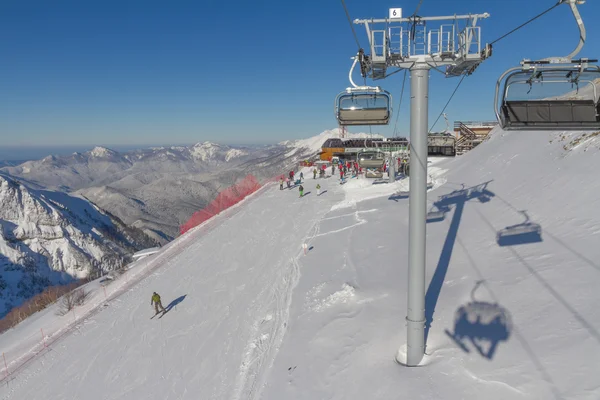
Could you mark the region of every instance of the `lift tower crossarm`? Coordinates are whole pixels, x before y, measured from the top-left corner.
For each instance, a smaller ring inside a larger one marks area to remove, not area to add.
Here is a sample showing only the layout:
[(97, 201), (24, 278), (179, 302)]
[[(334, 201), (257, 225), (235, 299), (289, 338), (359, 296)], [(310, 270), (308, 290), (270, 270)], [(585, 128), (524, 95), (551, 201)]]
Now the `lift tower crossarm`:
[[(490, 17), (490, 13), (484, 13), (482, 14), (456, 15), (448, 16), (419, 17), (415, 17), (420, 21), (429, 21), (448, 20), (452, 20), (480, 18), (486, 18)], [(353, 21), (355, 24), (378, 23), (408, 22), (413, 22), (415, 18), (411, 17), (406, 17), (404, 18), (399, 18), (371, 19), (356, 19)]]

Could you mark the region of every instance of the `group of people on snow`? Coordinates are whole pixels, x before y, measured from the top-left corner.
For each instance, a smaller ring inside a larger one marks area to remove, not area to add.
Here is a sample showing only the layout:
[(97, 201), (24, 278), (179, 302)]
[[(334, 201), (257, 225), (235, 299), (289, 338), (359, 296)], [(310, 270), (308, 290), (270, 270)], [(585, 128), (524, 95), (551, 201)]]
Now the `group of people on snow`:
[[(294, 186), (298, 185), (299, 193), (299, 197), (303, 197), (304, 193), (304, 188), (302, 184), (304, 179), (303, 171), (300, 172), (299, 177), (295, 182), (294, 180), (295, 172), (292, 170), (290, 170), (286, 179), (283, 175), (279, 180), (280, 186), (280, 190), (284, 190), (284, 184), (287, 184), (287, 188), (292, 189), (291, 185), (293, 181)], [(325, 172), (326, 166), (322, 166), (324, 167), (318, 169), (316, 168), (313, 169), (313, 179), (316, 179), (318, 173), (320, 177), (325, 177)], [(321, 185), (317, 183), (316, 188), (318, 197), (321, 193)]]

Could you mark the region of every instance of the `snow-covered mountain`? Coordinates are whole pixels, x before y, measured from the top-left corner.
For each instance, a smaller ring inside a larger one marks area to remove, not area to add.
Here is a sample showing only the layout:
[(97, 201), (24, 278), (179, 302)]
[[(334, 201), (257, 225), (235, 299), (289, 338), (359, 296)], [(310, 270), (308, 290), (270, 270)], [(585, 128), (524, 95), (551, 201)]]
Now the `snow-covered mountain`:
[(297, 167), (299, 161), (315, 155), (325, 140), (339, 135), (337, 128), (307, 139), (283, 142), (275, 145), (259, 147), (236, 147), (207, 142), (186, 146), (157, 147), (121, 153), (102, 147), (97, 147), (90, 151), (62, 157), (50, 156), (38, 161), (30, 161), (17, 166), (2, 168), (3, 172), (44, 188), (75, 192), (115, 215), (128, 224), (139, 228), (163, 244), (179, 235), (179, 226), (187, 221), (191, 215), (214, 199), (219, 191), (234, 184), (250, 173), (262, 181)]
[(83, 153), (76, 152), (69, 156), (56, 156), (50, 155), (40, 160), (29, 161), (17, 166), (2, 168), (4, 172), (14, 176), (26, 178), (45, 187), (71, 191), (84, 188), (106, 184), (120, 179), (133, 173), (146, 172), (181, 173), (194, 173), (210, 171), (219, 167), (226, 163), (232, 163), (237, 160), (241, 160), (249, 153), (242, 149), (237, 149), (206, 142), (187, 147), (162, 147), (138, 150), (122, 153), (100, 146)]
[(129, 260), (132, 253), (138, 250), (157, 244), (139, 230), (127, 226), (118, 219), (92, 205), (86, 199), (55, 191), (33, 189), (28, 187), (24, 183), (0, 174), (0, 316), (50, 285), (69, 282), (74, 279), (87, 277), (90, 273), (116, 269)]

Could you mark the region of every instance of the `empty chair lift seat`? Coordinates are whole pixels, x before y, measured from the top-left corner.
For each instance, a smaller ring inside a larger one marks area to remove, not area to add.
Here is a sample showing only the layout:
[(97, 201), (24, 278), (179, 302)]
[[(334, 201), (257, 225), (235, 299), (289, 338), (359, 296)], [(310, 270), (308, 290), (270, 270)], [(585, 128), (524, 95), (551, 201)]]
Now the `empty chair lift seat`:
[(363, 91), (352, 89), (350, 92), (343, 92), (338, 95), (336, 99), (336, 117), (339, 124), (343, 126), (352, 125), (388, 125), (392, 113), (391, 106), (391, 96), (388, 92), (380, 90), (374, 91)]
[(526, 127), (567, 127), (596, 128), (600, 127), (600, 106), (590, 99), (588, 100), (529, 100), (525, 101), (521, 100), (508, 101), (502, 106), (503, 116), (507, 125), (513, 127), (523, 126)]

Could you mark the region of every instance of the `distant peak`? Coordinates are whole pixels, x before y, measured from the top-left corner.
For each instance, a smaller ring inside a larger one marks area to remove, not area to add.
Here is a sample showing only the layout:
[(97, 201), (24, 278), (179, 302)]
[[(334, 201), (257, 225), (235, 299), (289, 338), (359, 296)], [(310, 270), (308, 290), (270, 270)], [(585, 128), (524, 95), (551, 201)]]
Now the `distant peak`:
[(53, 155), (49, 155), (45, 157), (42, 160), (42, 162), (48, 162), (55, 161), (58, 159)]
[(110, 149), (100, 146), (96, 146), (89, 152), (92, 157), (107, 157), (116, 154), (116, 152)]
[(195, 144), (193, 147), (206, 148), (219, 147), (219, 148), (224, 146), (221, 145), (213, 142), (207, 141), (204, 142), (200, 142)]

